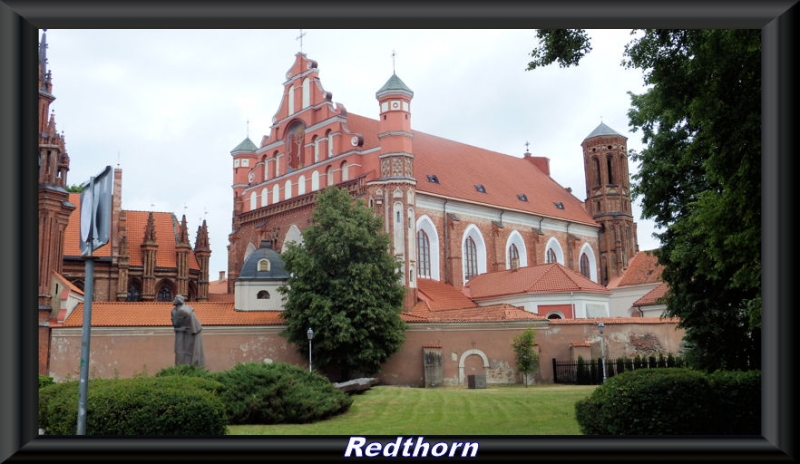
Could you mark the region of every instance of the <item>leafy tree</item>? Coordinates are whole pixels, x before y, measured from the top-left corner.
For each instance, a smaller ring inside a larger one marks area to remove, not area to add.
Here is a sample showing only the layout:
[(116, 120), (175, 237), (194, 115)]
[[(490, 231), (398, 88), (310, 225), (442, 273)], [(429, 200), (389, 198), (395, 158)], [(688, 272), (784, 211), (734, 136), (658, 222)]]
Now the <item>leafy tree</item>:
[(287, 326), (282, 335), (300, 347), (300, 353), (308, 354), (307, 329), (314, 329), (312, 344), (314, 365), (321, 369), (337, 369), (343, 380), (349, 379), (352, 372), (370, 376), (379, 371), (382, 364), (403, 345), (406, 325), (400, 316), (405, 290), (397, 274), (400, 264), (390, 253), (390, 236), (383, 231), (382, 220), (371, 212), (360, 199), (354, 201), (346, 190), (330, 187), (317, 194), (315, 207), (310, 224), (303, 232), (303, 244), (290, 242), (282, 254), (286, 269), (291, 277), (278, 291), (284, 296), (285, 308), (282, 314)]
[(83, 188), (83, 186), (79, 184), (74, 185), (68, 186), (66, 190), (71, 193), (81, 193)]
[(529, 328), (514, 338), (512, 345), (515, 354), (518, 371), (523, 374), (525, 387), (527, 387), (528, 374), (538, 369), (539, 365), (538, 353), (534, 351), (535, 335), (533, 329)]
[[(686, 330), (686, 360), (690, 366), (711, 371), (718, 369), (760, 369), (761, 287), (761, 52), (760, 29), (716, 30), (645, 30), (625, 47), (623, 66), (642, 70), (648, 90), (640, 95), (631, 94), (630, 126), (635, 131), (641, 129), (646, 146), (641, 153), (631, 152), (631, 160), (640, 163), (639, 172), (633, 176), (632, 197), (642, 197), (643, 218), (651, 218), (662, 232), (656, 234), (663, 246), (654, 252), (664, 269), (662, 279), (670, 286), (666, 298), (666, 315), (680, 318), (680, 326)], [(568, 34), (549, 32), (531, 56), (547, 56), (547, 60), (532, 64), (541, 65), (560, 60), (562, 66), (577, 65), (583, 54), (568, 38), (580, 35), (581, 29)]]

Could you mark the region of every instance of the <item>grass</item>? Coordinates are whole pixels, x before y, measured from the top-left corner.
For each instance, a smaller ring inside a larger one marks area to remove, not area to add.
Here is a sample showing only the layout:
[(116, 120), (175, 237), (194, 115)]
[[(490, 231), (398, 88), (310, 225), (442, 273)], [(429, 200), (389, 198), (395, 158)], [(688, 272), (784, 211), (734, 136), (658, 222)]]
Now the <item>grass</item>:
[(544, 385), (527, 386), (514, 385), (510, 386), (490, 386), (485, 389), (468, 389), (464, 387), (417, 388), (378, 386), (354, 397), (354, 402), (349, 411), (333, 418), (309, 424), (243, 425), (229, 426), (228, 433), (232, 435), (505, 435), (582, 435), (575, 416), (575, 402), (590, 395), (597, 386)]

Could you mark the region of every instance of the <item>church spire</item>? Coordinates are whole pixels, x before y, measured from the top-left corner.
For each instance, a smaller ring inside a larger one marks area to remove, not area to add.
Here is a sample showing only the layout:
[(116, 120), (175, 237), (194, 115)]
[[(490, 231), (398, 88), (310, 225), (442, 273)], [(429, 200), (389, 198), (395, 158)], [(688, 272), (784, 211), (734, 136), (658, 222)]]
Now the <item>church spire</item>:
[(41, 89), (45, 90), (48, 82), (49, 78), (47, 70), (47, 61), (46, 52), (47, 48), (46, 37), (46, 33), (47, 29), (43, 29), (40, 45), (39, 43), (39, 77)]

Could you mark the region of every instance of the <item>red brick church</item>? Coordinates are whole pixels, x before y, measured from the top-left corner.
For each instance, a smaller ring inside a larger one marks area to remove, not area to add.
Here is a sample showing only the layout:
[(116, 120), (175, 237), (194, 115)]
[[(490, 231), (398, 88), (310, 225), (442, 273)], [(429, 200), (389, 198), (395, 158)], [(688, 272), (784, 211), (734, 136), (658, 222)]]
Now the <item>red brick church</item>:
[[(233, 231), (230, 236), (229, 263), (229, 293), (246, 257), (264, 240), (273, 241), (278, 251), (287, 240), (300, 240), (313, 208), (315, 192), (332, 185), (348, 189), (384, 219), (385, 229), (393, 238), (393, 252), (401, 262), (407, 293), (406, 310), (412, 309), (419, 300), (419, 289), (426, 279), (469, 291), (470, 279), (479, 279), (485, 274), (555, 263), (581, 275), (588, 291), (606, 291), (604, 285), (622, 274), (639, 248), (631, 207), (626, 138), (602, 123), (582, 141), (587, 191), (583, 202), (549, 176), (549, 158), (530, 155), (512, 156), (438, 137), (412, 128), (414, 92), (394, 73), (376, 93), (375, 118), (349, 113), (341, 103), (334, 103), (322, 84), (318, 63), (298, 52), (283, 85), (283, 96), (269, 131), (257, 145), (247, 138), (231, 151), (233, 178)], [(580, 302), (572, 317), (608, 316), (608, 308), (599, 309), (588, 302)]]
[[(219, 285), (208, 281), (208, 234), (205, 222), (198, 230), (192, 247), (186, 224), (171, 213), (127, 211), (121, 207), (122, 172), (115, 169), (111, 242), (97, 250), (90, 370), (100, 377), (153, 373), (172, 364), (174, 335), (169, 317), (171, 295), (186, 294), (203, 324), (207, 368), (220, 371), (243, 361), (306, 363), (307, 358), (281, 336), (280, 301), (269, 298), (284, 275), (279, 253), (288, 241), (300, 241), (313, 211), (315, 192), (333, 185), (346, 189), (381, 217), (400, 263), (407, 294), (402, 317), (408, 324), (405, 346), (383, 366), (379, 379), (386, 384), (432, 386), (423, 367), (424, 353), (437, 353), (441, 359), (436, 384), (461, 385), (468, 374), (486, 374), (488, 383), (519, 382), (510, 341), (524, 329), (535, 328), (542, 364), (536, 378), (545, 382), (554, 377), (548, 360), (599, 356), (601, 342), (596, 323), (605, 321), (608, 357), (631, 357), (637, 354), (677, 353), (681, 336), (672, 320), (635, 316), (628, 306), (636, 306), (642, 316), (650, 303), (638, 301), (658, 283), (625, 277), (629, 268), (651, 277), (652, 260), (640, 259), (630, 197), (626, 138), (602, 123), (580, 141), (586, 176), (586, 198), (581, 200), (549, 176), (549, 159), (527, 153), (513, 156), (441, 138), (411, 127), (414, 92), (394, 73), (376, 92), (375, 118), (348, 113), (322, 85), (318, 63), (299, 52), (287, 73), (281, 101), (268, 132), (257, 145), (248, 137), (232, 150), (233, 217), (228, 250), (228, 278), (219, 294), (208, 292)], [(39, 256), (40, 372), (61, 379), (78, 376), (83, 310), (82, 262), (78, 247), (79, 196), (66, 191), (70, 159), (48, 108), (54, 99), (46, 57), (46, 39), (43, 33), (40, 48)], [(624, 317), (614, 317), (612, 292), (624, 283), (630, 291), (624, 295)]]

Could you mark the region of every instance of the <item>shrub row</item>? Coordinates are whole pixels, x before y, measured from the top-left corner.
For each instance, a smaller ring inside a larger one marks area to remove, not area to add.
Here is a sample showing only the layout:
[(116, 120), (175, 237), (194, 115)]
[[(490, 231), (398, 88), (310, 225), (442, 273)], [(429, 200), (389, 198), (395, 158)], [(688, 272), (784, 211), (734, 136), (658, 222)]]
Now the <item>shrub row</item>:
[(725, 434), (760, 435), (761, 408), (760, 395), (761, 387), (759, 371), (719, 371), (709, 374), (686, 368), (664, 368), (627, 371), (609, 379), (587, 398), (576, 403), (576, 416), (583, 433), (589, 435), (712, 435)]
[[(212, 373), (204, 368), (195, 366), (175, 366), (163, 369), (153, 377), (139, 377), (128, 379), (92, 379), (88, 391), (85, 434), (90, 435), (223, 435), (228, 424), (265, 424), (314, 422), (347, 411), (353, 402), (351, 397), (337, 388), (326, 378), (289, 364), (267, 364), (251, 362), (238, 364), (228, 371)], [(76, 433), (79, 395), (79, 381), (69, 381), (41, 387), (39, 391), (39, 427), (45, 429), (47, 434), (72, 435)], [(40, 385), (47, 382), (40, 379)]]
[[(93, 379), (87, 389), (85, 427), (85, 435), (136, 435), (140, 436), (221, 435), (226, 434), (227, 420), (224, 406), (217, 395), (222, 385), (210, 379), (194, 378), (163, 377), (159, 378)], [(39, 390), (38, 426), (50, 435), (75, 435), (77, 431), (79, 392), (79, 381), (69, 381), (48, 386)]]

